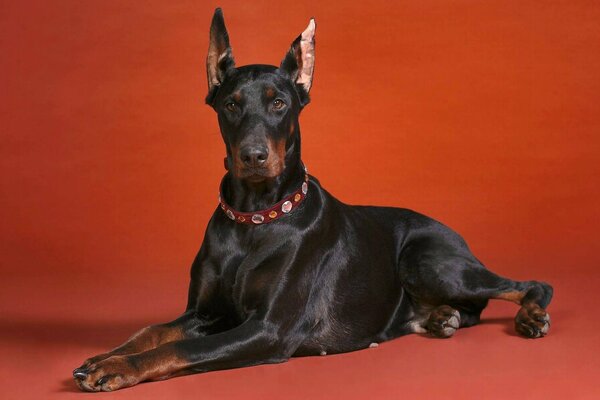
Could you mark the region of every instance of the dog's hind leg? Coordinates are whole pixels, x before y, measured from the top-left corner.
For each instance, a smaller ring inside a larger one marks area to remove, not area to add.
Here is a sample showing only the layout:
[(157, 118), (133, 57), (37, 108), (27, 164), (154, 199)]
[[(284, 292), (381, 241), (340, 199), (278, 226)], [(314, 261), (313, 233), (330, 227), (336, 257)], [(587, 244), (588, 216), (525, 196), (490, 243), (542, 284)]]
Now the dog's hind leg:
[[(508, 300), (521, 306), (515, 318), (515, 328), (518, 333), (529, 338), (538, 338), (544, 336), (548, 333), (550, 325), (550, 317), (545, 309), (551, 300), (553, 290), (551, 286), (543, 282), (532, 281), (520, 282), (500, 277), (485, 269), (478, 268), (470, 272), (480, 276), (477, 280), (482, 285), (471, 291), (468, 285), (461, 285), (459, 291), (447, 300), (447, 305), (439, 306), (431, 312), (426, 325), (428, 332), (438, 337), (450, 337), (458, 327), (464, 327), (474, 325), (479, 322), (481, 312), (489, 299)], [(488, 287), (484, 286), (486, 282), (497, 282)]]
[(414, 332), (427, 332), (438, 337), (451, 337), (458, 327), (466, 327), (478, 323), (480, 314), (491, 298), (512, 301), (521, 306), (515, 319), (516, 331), (525, 337), (534, 338), (542, 337), (548, 333), (550, 322), (549, 314), (544, 310), (551, 300), (553, 291), (551, 286), (543, 282), (531, 281), (520, 282), (501, 277), (488, 270), (464, 248), (448, 247), (446, 243), (432, 245), (431, 241), (415, 242), (406, 249), (400, 261), (400, 269), (402, 283), (412, 299), (415, 307), (415, 318), (411, 323)]
[(491, 298), (511, 301), (522, 306), (515, 317), (515, 328), (517, 332), (526, 337), (533, 338), (537, 338), (547, 335), (550, 325), (550, 317), (545, 309), (551, 300), (553, 292), (553, 288), (545, 282), (527, 281), (529, 282), (517, 282), (515, 289), (501, 292), (496, 294)]
[(483, 268), (477, 268), (463, 275), (473, 274), (477, 277), (475, 282), (479, 281), (480, 285), (473, 291), (469, 290), (468, 284), (463, 287), (464, 292), (461, 297), (455, 300), (459, 308), (464, 299), (468, 302), (469, 298), (485, 300), (494, 299), (511, 301), (521, 306), (515, 318), (515, 329), (520, 335), (530, 338), (537, 338), (545, 336), (549, 332), (550, 322), (550, 317), (545, 309), (550, 302), (553, 294), (553, 288), (545, 282), (531, 281), (515, 281), (501, 277)]

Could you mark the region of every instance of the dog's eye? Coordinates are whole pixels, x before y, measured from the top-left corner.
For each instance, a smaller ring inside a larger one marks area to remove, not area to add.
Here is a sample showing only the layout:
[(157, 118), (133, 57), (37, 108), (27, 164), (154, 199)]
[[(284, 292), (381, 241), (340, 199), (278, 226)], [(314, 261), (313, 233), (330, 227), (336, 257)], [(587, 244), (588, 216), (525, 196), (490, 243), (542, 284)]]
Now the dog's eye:
[(230, 103), (225, 104), (225, 108), (229, 111), (232, 112), (236, 111), (237, 106), (236, 105), (236, 104), (232, 102), (228, 102)]
[(273, 101), (273, 107), (275, 110), (279, 110), (283, 109), (286, 105), (281, 99), (277, 99)]

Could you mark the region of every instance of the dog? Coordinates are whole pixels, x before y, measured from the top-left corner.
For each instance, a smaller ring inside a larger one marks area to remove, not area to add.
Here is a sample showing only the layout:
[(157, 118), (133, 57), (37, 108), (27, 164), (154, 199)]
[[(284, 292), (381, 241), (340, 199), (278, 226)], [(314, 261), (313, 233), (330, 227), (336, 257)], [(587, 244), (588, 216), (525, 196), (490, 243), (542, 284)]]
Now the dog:
[(114, 350), (88, 359), (72, 373), (79, 388), (85, 391), (111, 391), (149, 380), (160, 380), (186, 374), (285, 361), (294, 356), (326, 355), (364, 349), (409, 333), (425, 333), (438, 338), (449, 338), (460, 328), (476, 325), (489, 299), (509, 300), (521, 306), (515, 318), (515, 330), (528, 339), (547, 335), (551, 321), (546, 310), (554, 289), (545, 282), (508, 280), (489, 271), (473, 256), (462, 237), (441, 223), (408, 209), (346, 205), (330, 195), (306, 169), (302, 161), (299, 119), (300, 112), (309, 102), (315, 59), (315, 19), (294, 41), (279, 66), (247, 65), (236, 69), (221, 9), (216, 10), (212, 19), (207, 65), (208, 88), (207, 103), (215, 110), (226, 149), (225, 167), (228, 171), (221, 182), (219, 204), (211, 219), (199, 252), (193, 263), (186, 311), (174, 321), (144, 328)]

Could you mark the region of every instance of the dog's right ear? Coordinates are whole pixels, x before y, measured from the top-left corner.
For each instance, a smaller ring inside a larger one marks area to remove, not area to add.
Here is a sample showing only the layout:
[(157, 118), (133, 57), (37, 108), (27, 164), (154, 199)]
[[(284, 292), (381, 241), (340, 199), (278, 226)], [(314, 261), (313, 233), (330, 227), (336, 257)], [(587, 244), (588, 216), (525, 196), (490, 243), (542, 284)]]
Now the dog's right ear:
[(208, 94), (206, 98), (206, 103), (212, 105), (215, 96), (218, 88), (224, 80), (226, 73), (229, 69), (233, 69), (235, 65), (223, 16), (222, 10), (218, 7), (214, 13), (210, 30), (210, 40), (207, 61)]

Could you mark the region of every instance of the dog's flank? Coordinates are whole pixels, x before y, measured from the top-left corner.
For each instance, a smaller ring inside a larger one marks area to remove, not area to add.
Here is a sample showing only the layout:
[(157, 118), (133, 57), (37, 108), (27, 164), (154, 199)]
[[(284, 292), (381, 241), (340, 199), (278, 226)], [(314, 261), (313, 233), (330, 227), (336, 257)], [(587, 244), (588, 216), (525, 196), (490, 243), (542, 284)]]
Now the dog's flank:
[(545, 309), (553, 296), (549, 284), (534, 281), (520, 282), (505, 279), (489, 271), (473, 256), (463, 239), (449, 228), (425, 216), (409, 210), (397, 208), (346, 205), (329, 194), (313, 176), (307, 175), (302, 162), (299, 117), (302, 109), (309, 103), (315, 63), (315, 20), (311, 19), (306, 29), (292, 42), (279, 67), (266, 65), (236, 67), (221, 10), (217, 9), (212, 20), (207, 65), (208, 93), (205, 101), (216, 111), (226, 151), (225, 166), (227, 170), (221, 185), (221, 202), (211, 217), (200, 251), (193, 262), (186, 311), (174, 321), (145, 328), (112, 351), (88, 359), (74, 371), (75, 382), (84, 391), (111, 391), (149, 380), (158, 380), (191, 373), (287, 361), (292, 356), (324, 355), (376, 347), (378, 343), (411, 333), (426, 333), (437, 338), (450, 338), (460, 328), (477, 324), (489, 299), (508, 300), (521, 306), (514, 321), (517, 332), (528, 338), (537, 338), (548, 334), (550, 319)]

